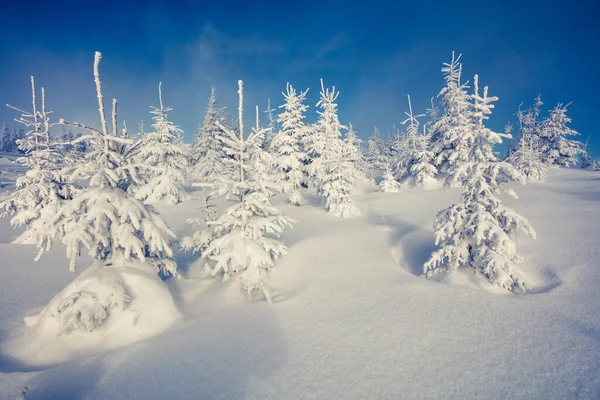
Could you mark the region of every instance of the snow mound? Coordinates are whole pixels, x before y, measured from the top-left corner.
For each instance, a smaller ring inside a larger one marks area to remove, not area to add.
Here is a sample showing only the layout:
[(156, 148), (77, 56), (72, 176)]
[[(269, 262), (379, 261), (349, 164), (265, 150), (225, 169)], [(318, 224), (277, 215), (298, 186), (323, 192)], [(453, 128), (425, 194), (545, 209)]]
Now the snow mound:
[(431, 177), (425, 177), (421, 185), (423, 185), (421, 187), (425, 190), (435, 190), (439, 189), (443, 187), (443, 182)]
[(334, 203), (330, 205), (329, 214), (341, 218), (352, 218), (361, 216), (362, 214), (359, 208), (353, 203)]
[(131, 344), (158, 334), (173, 324), (181, 316), (168, 289), (156, 273), (154, 268), (151, 264), (126, 262), (127, 264), (115, 264), (107, 266), (97, 263), (85, 271), (53, 298), (41, 312), (25, 318), (25, 323), (29, 327), (23, 335), (12, 339), (2, 345), (2, 352), (15, 360), (31, 366), (40, 366), (60, 363), (76, 358), (85, 357)]

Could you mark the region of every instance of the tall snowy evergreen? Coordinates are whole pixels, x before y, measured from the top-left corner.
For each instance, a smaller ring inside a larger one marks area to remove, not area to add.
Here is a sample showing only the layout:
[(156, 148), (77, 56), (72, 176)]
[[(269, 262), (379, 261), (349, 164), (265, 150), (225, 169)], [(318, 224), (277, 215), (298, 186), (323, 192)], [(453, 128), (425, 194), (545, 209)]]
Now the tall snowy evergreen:
[(385, 169), (388, 165), (389, 161), (385, 154), (385, 143), (381, 137), (379, 129), (375, 126), (373, 134), (369, 139), (367, 143), (367, 147), (365, 151), (365, 158), (367, 162), (372, 168), (377, 169)]
[(396, 130), (396, 134), (394, 136), (389, 142), (387, 147), (389, 156), (388, 157), (393, 167), (392, 172), (398, 181), (405, 181), (409, 175), (412, 150), (411, 140), (414, 143), (409, 136), (408, 132), (401, 132), (400, 130)]
[(470, 114), (470, 97), (466, 90), (468, 87), (466, 83), (461, 83), (462, 66), (460, 62), (461, 54), (456, 58), (453, 51), (451, 63), (444, 63), (442, 71), (445, 75), (446, 85), (437, 96), (442, 96), (441, 105), (443, 109), (442, 115), (430, 125), (431, 138), (430, 147), (434, 157), (434, 162), (440, 173), (446, 173), (452, 166), (462, 163), (468, 159), (467, 153), (473, 143), (462, 139), (473, 130)]
[(138, 186), (134, 189), (135, 197), (148, 203), (153, 203), (163, 199), (175, 205), (187, 199), (188, 195), (184, 187), (187, 180), (188, 157), (186, 148), (181, 139), (182, 130), (167, 119), (167, 113), (173, 109), (164, 107), (162, 97), (162, 83), (159, 83), (159, 107), (152, 107), (152, 111), (154, 123), (152, 125), (153, 131), (144, 135), (137, 156), (145, 165), (143, 173), (144, 184)]
[(408, 96), (409, 112), (405, 113), (408, 117), (402, 122), (404, 125), (408, 124), (407, 135), (408, 147), (405, 164), (406, 164), (406, 177), (412, 181), (411, 184), (417, 187), (422, 187), (430, 185), (435, 181), (435, 177), (437, 170), (433, 163), (433, 153), (429, 148), (429, 138), (425, 131), (419, 135), (419, 123), (418, 118), (425, 114), (415, 115), (413, 114), (410, 96)]
[(269, 185), (278, 180), (277, 174), (278, 172), (276, 158), (268, 150), (268, 148), (265, 143), (271, 131), (271, 127), (262, 128), (260, 125), (259, 112), (259, 107), (256, 105), (256, 123), (252, 130), (252, 134), (256, 139), (255, 147), (250, 155), (249, 162), (250, 167), (249, 180), (256, 182), (263, 182), (266, 184), (264, 190), (268, 193), (270, 193)]
[(286, 227), (290, 227), (294, 221), (286, 216), (276, 207), (271, 204), (269, 197), (284, 192), (284, 185), (268, 181), (261, 181), (259, 175), (253, 172), (253, 154), (264, 151), (261, 147), (264, 140), (265, 130), (257, 130), (246, 139), (243, 133), (243, 82), (239, 80), (239, 133), (217, 122), (224, 133), (219, 139), (224, 143), (226, 153), (231, 156), (231, 164), (237, 173), (232, 180), (225, 180), (215, 189), (215, 194), (232, 200), (232, 204), (218, 217), (207, 222), (208, 228), (195, 233), (193, 239), (193, 250), (200, 253), (207, 269), (213, 276), (221, 275), (225, 281), (237, 274), (241, 275), (240, 283), (244, 291), (250, 295), (256, 292), (260, 293), (271, 303), (272, 298), (267, 285), (267, 279), (276, 259), (287, 252), (286, 246), (277, 239)]
[(68, 177), (61, 172), (60, 145), (57, 141), (51, 138), (50, 129), (53, 125), (50, 121), (51, 111), (46, 111), (45, 96), (44, 88), (41, 89), (41, 110), (37, 109), (35, 85), (34, 77), (31, 77), (32, 101), (33, 110), (29, 112), (10, 106), (21, 113), (21, 117), (17, 120), (29, 129), (25, 138), (18, 140), (18, 147), (26, 156), (18, 158), (17, 162), (28, 168), (27, 172), (16, 180), (16, 187), (6, 200), (0, 202), (0, 210), (3, 210), (2, 215), (12, 215), (11, 224), (14, 228), (26, 225), (26, 229), (14, 242), (25, 244), (37, 244), (45, 233), (48, 219), (67, 201), (77, 192), (77, 188), (68, 181)]
[(265, 136), (263, 147), (264, 150), (269, 151), (271, 148), (272, 141), (277, 131), (276, 120), (274, 113), (275, 109), (271, 109), (271, 103), (270, 98), (267, 103), (267, 108), (264, 112), (267, 114), (268, 124), (268, 130)]
[(360, 215), (360, 211), (350, 198), (357, 180), (364, 178), (364, 174), (358, 170), (355, 164), (357, 160), (355, 152), (341, 139), (341, 130), (347, 128), (339, 123), (336, 100), (339, 94), (335, 89), (325, 89), (321, 80), (321, 96), (317, 106), (323, 110), (319, 112), (319, 120), (316, 127), (312, 144), (313, 152), (319, 156), (314, 157), (309, 167), (310, 174), (315, 178), (318, 193), (325, 198), (325, 206), (329, 213), (337, 217), (348, 218)]
[(222, 176), (226, 170), (224, 163), (225, 155), (223, 151), (223, 145), (217, 137), (223, 133), (216, 122), (226, 125), (226, 117), (224, 113), (224, 108), (219, 108), (217, 104), (215, 88), (213, 86), (204, 120), (192, 144), (192, 169), (196, 177), (203, 183), (216, 183)]
[(361, 143), (363, 142), (358, 136), (351, 123), (349, 123), (347, 132), (343, 140), (346, 145), (347, 145), (349, 153), (349, 157), (354, 160), (353, 162), (356, 168), (360, 171), (363, 178), (366, 178), (366, 174), (369, 168), (366, 160), (361, 148)]
[(503, 190), (516, 197), (513, 191), (505, 189), (501, 184), (511, 181), (518, 181), (524, 184), (524, 176), (509, 163), (497, 160), (493, 151), (493, 145), (502, 143), (502, 138), (508, 135), (493, 132), (484, 125), (484, 120), (488, 118), (496, 98), (487, 96), (488, 88), (484, 88), (482, 97), (479, 92), (477, 75), (475, 78), (475, 91), (473, 96), (472, 131), (459, 146), (465, 151), (466, 157), (463, 163), (454, 165), (448, 173), (446, 185), (448, 187), (460, 182), (464, 188), (459, 202), (439, 212), (434, 225), (437, 249), (423, 267), (426, 278), (431, 278), (440, 273), (451, 273), (462, 267), (472, 268), (476, 274), (483, 276), (496, 286), (513, 291), (525, 291), (528, 286), (515, 270), (514, 265), (522, 260), (517, 254), (513, 236), (520, 232), (535, 237), (535, 232), (525, 218), (503, 205), (499, 197)]
[[(170, 238), (175, 238), (174, 234), (152, 206), (145, 205), (122, 189), (123, 181), (131, 179), (135, 171), (126, 161), (116, 147), (123, 144), (133, 144), (132, 140), (109, 133), (105, 112), (99, 72), (101, 53), (95, 52), (94, 73), (101, 123), (101, 131), (79, 123), (60, 120), (64, 124), (87, 130), (88, 133), (77, 140), (89, 140), (90, 150), (81, 164), (73, 166), (72, 179), (84, 179), (87, 184), (84, 189), (49, 217), (47, 233), (39, 244), (40, 250), (37, 259), (50, 249), (54, 242), (59, 241), (66, 245), (66, 253), (70, 261), (70, 269), (74, 270), (82, 251), (87, 248), (89, 256), (107, 265), (112, 264), (126, 265), (137, 260), (152, 264), (157, 270), (167, 274), (176, 274), (176, 265), (170, 245)], [(116, 101), (113, 101), (113, 124), (116, 120)], [(112, 130), (116, 132), (116, 125)]]
[(307, 134), (307, 127), (303, 120), (308, 106), (303, 103), (306, 97), (308, 90), (299, 93), (288, 83), (286, 87), (286, 93), (283, 93), (286, 103), (279, 107), (285, 109), (277, 118), (281, 128), (273, 138), (271, 145), (271, 152), (274, 156), (278, 171), (278, 180), (287, 184), (290, 192), (289, 197), (290, 204), (300, 205), (304, 202), (300, 191), (303, 185), (306, 185), (308, 178), (305, 166), (308, 156), (304, 148), (303, 140)]

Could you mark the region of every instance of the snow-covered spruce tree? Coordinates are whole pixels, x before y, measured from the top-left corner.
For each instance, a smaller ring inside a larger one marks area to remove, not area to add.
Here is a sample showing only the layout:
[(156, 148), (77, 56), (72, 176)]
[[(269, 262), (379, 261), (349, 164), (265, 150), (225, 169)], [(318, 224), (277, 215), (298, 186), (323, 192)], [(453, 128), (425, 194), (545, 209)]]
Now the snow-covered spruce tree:
[(325, 88), (321, 79), (321, 87), (320, 100), (316, 105), (323, 110), (318, 112), (320, 117), (317, 125), (316, 134), (319, 138), (312, 143), (319, 157), (314, 158), (309, 167), (310, 174), (316, 179), (317, 193), (325, 198), (325, 206), (329, 213), (337, 217), (350, 218), (361, 214), (358, 208), (350, 198), (357, 179), (364, 179), (364, 174), (358, 170), (355, 164), (356, 160), (354, 152), (341, 138), (341, 130), (347, 128), (339, 122), (336, 100), (339, 94), (334, 88), (330, 90)]
[(306, 184), (308, 178), (305, 166), (308, 156), (304, 149), (303, 140), (307, 133), (307, 128), (303, 120), (308, 106), (303, 103), (306, 97), (308, 90), (299, 93), (288, 83), (286, 87), (286, 93), (282, 93), (285, 99), (286, 103), (279, 107), (285, 109), (277, 118), (281, 128), (273, 138), (270, 151), (274, 155), (278, 173), (277, 181), (286, 183), (289, 191), (289, 200), (291, 204), (298, 206), (303, 203), (303, 198), (300, 192), (302, 186)]
[(361, 149), (361, 143), (363, 142), (358, 136), (351, 123), (349, 123), (347, 132), (343, 140), (347, 146), (350, 154), (350, 158), (354, 160), (355, 167), (361, 172), (363, 178), (366, 180), (366, 174), (369, 168), (364, 155)]
[(49, 218), (54, 215), (59, 208), (77, 192), (77, 188), (68, 181), (67, 176), (60, 171), (61, 163), (58, 142), (51, 138), (50, 129), (54, 124), (50, 123), (50, 111), (46, 111), (45, 96), (44, 88), (41, 89), (41, 110), (37, 109), (34, 77), (31, 77), (32, 100), (33, 110), (29, 112), (10, 106), (14, 110), (21, 112), (22, 116), (16, 121), (26, 126), (29, 130), (24, 138), (18, 140), (19, 149), (26, 155), (17, 159), (19, 163), (28, 168), (27, 172), (16, 180), (16, 187), (6, 200), (0, 202), (0, 209), (3, 215), (12, 215), (11, 223), (13, 227), (27, 226), (25, 231), (16, 239), (14, 243), (29, 244), (36, 244), (44, 235)]
[(438, 172), (444, 174), (453, 166), (464, 162), (467, 158), (467, 154), (472, 144), (462, 138), (473, 130), (470, 114), (470, 97), (466, 90), (468, 87), (466, 83), (461, 83), (462, 66), (460, 62), (461, 54), (457, 58), (453, 51), (451, 63), (444, 63), (442, 71), (445, 75), (446, 85), (437, 96), (443, 96), (441, 102), (443, 112), (436, 121), (431, 124), (429, 128), (431, 134), (430, 147), (434, 157), (434, 163), (438, 168)]
[(249, 180), (255, 182), (260, 182), (265, 185), (263, 191), (270, 196), (277, 194), (270, 189), (272, 183), (278, 181), (277, 173), (278, 173), (276, 160), (273, 154), (265, 149), (265, 142), (271, 130), (271, 127), (263, 128), (260, 126), (259, 113), (259, 107), (256, 105), (256, 124), (252, 131), (252, 136), (256, 138), (253, 151), (250, 152), (249, 163), (250, 167), (249, 176)]
[(357, 133), (354, 129), (351, 122), (348, 125), (348, 127), (344, 140), (346, 143), (354, 147), (359, 151), (362, 151), (361, 146), (362, 140), (358, 137)]
[(389, 193), (394, 192), (398, 192), (400, 188), (400, 184), (396, 180), (392, 173), (391, 169), (388, 165), (381, 181), (379, 184), (379, 188), (380, 188), (382, 192)]
[(500, 143), (506, 135), (493, 132), (484, 126), (484, 121), (491, 112), (492, 104), (497, 98), (487, 96), (488, 88), (484, 88), (482, 97), (479, 92), (477, 75), (474, 77), (475, 89), (473, 97), (473, 132), (464, 140), (468, 146), (461, 147), (466, 151), (466, 159), (463, 163), (452, 166), (448, 172), (446, 187), (454, 186), (457, 182), (463, 185), (463, 191), (459, 202), (438, 213), (434, 226), (438, 248), (424, 265), (424, 273), (427, 278), (431, 278), (440, 273), (451, 273), (462, 267), (469, 267), (498, 287), (517, 292), (525, 291), (528, 287), (525, 281), (515, 272), (514, 265), (521, 260), (516, 251), (512, 236), (521, 231), (535, 238), (535, 232), (524, 217), (502, 204), (499, 197), (503, 189), (508, 193), (516, 197), (513, 191), (502, 188), (502, 183), (510, 181), (518, 181), (524, 184), (524, 176), (509, 163), (497, 160), (493, 152), (493, 146)]
[(162, 81), (159, 85), (159, 107), (152, 107), (151, 114), (154, 114), (152, 127), (154, 131), (144, 134), (137, 156), (138, 160), (144, 163), (145, 167), (143, 172), (144, 184), (138, 186), (134, 189), (135, 197), (148, 203), (153, 203), (163, 199), (175, 205), (187, 199), (188, 195), (184, 187), (186, 183), (188, 162), (187, 151), (181, 139), (182, 130), (167, 119), (167, 113), (172, 108), (164, 107), (162, 97)]
[(505, 160), (510, 163), (528, 179), (543, 181), (545, 178), (547, 168), (545, 163), (542, 162), (542, 153), (540, 149), (540, 141), (536, 136), (530, 135), (526, 135), (525, 137), (521, 138), (518, 145)]
[(410, 184), (418, 187), (422, 187), (430, 185), (435, 181), (435, 177), (437, 170), (433, 163), (433, 154), (429, 148), (429, 138), (425, 131), (419, 135), (419, 123), (418, 118), (425, 114), (415, 115), (413, 114), (410, 96), (408, 96), (409, 112), (405, 112), (408, 118), (401, 122), (405, 125), (408, 123), (407, 133), (408, 147), (406, 158), (406, 179), (411, 180)]
[(265, 136), (263, 147), (264, 151), (270, 151), (271, 147), (272, 141), (277, 131), (276, 120), (274, 113), (275, 109), (271, 109), (271, 102), (268, 98), (267, 108), (264, 112), (267, 114), (268, 122), (268, 130)]
[(237, 274), (241, 275), (240, 283), (244, 291), (250, 295), (254, 292), (262, 293), (268, 302), (273, 301), (267, 285), (268, 275), (276, 259), (286, 253), (287, 247), (277, 239), (286, 227), (291, 227), (293, 220), (283, 215), (281, 211), (270, 203), (269, 197), (274, 194), (284, 192), (284, 185), (267, 181), (260, 181), (258, 175), (252, 172), (253, 167), (251, 161), (256, 151), (263, 151), (261, 147), (264, 137), (265, 130), (257, 130), (245, 140), (243, 133), (243, 83), (240, 79), (239, 84), (239, 133), (217, 122), (224, 134), (218, 138), (224, 143), (226, 153), (232, 156), (230, 163), (236, 166), (237, 174), (232, 180), (225, 179), (215, 191), (215, 195), (225, 196), (234, 202), (217, 219), (207, 221), (208, 228), (195, 233), (193, 239), (193, 251), (200, 253), (208, 271), (214, 276), (222, 275), (224, 281)]
[[(88, 250), (90, 256), (106, 265), (128, 265), (136, 260), (149, 263), (164, 274), (176, 274), (176, 265), (170, 245), (170, 238), (175, 238), (174, 234), (152, 206), (145, 205), (122, 189), (123, 181), (130, 179), (135, 172), (132, 167), (115, 148), (119, 144), (132, 144), (132, 140), (109, 134), (104, 108), (104, 104), (99, 73), (101, 53), (95, 52), (94, 73), (101, 123), (101, 131), (79, 123), (61, 120), (61, 123), (86, 130), (89, 133), (76, 140), (90, 140), (90, 150), (80, 164), (73, 167), (72, 179), (85, 179), (87, 183), (86, 188), (59, 209), (48, 221), (48, 232), (39, 244), (40, 250), (37, 260), (50, 248), (53, 242), (59, 241), (66, 245), (66, 253), (70, 261), (70, 269), (75, 270), (79, 256), (84, 248)], [(113, 102), (113, 121), (116, 121), (116, 106)]]
[(5, 122), (3, 122), (1, 127), (0, 130), (0, 151), (2, 152), (6, 152), (9, 147), (10, 135), (10, 133), (8, 127), (7, 127)]
[(223, 144), (219, 141), (218, 136), (222, 134), (222, 130), (218, 127), (217, 122), (226, 126), (226, 117), (224, 112), (224, 108), (219, 108), (217, 104), (215, 88), (213, 86), (203, 122), (192, 144), (192, 170), (195, 177), (202, 183), (206, 183), (210, 184), (218, 182), (226, 170), (224, 163), (225, 155), (223, 151)]
[(409, 139), (408, 135), (397, 130), (393, 138), (389, 141), (388, 148), (389, 158), (393, 167), (392, 172), (397, 179), (397, 180), (402, 181), (408, 174), (409, 168), (410, 154)]
[(568, 105), (564, 106), (559, 103), (555, 108), (550, 111), (549, 117), (542, 122), (541, 127), (541, 138), (543, 142), (543, 152), (542, 161), (549, 165), (556, 165), (564, 167), (568, 167), (577, 164), (579, 155), (583, 154), (583, 146), (581, 142), (574, 140), (567, 139), (566, 137), (579, 135), (579, 133), (568, 126), (572, 121), (566, 114)]
[(374, 169), (384, 169), (388, 167), (389, 161), (385, 155), (384, 146), (385, 148), (385, 143), (381, 137), (379, 129), (375, 126), (373, 134), (369, 139), (367, 143), (367, 147), (365, 151), (365, 158), (369, 166)]
[(589, 135), (588, 138), (584, 144), (583, 147), (583, 152), (581, 158), (581, 169), (585, 169), (592, 170), (594, 169), (594, 161), (589, 151), (588, 152)]

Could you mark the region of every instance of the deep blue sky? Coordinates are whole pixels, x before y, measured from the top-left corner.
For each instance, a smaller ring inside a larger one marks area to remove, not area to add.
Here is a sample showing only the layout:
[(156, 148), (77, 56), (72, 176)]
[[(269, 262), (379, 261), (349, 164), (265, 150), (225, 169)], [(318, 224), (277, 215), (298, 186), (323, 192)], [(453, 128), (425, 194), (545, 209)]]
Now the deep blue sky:
[[(120, 120), (126, 120), (130, 128), (141, 119), (150, 123), (149, 106), (157, 104), (157, 84), (162, 80), (165, 102), (174, 108), (170, 118), (185, 130), (188, 142), (202, 119), (211, 84), (216, 86), (219, 101), (235, 116), (237, 79), (245, 80), (247, 126), (251, 124), (256, 103), (264, 109), (268, 97), (278, 106), (282, 102), (281, 92), (288, 81), (300, 90), (309, 87), (309, 120), (314, 120), (320, 77), (340, 90), (339, 104), (342, 122), (352, 121), (363, 138), (369, 137), (375, 124), (385, 134), (394, 123), (398, 125), (407, 109), (406, 94), (410, 92), (415, 110), (422, 112), (443, 85), (442, 62), (449, 60), (452, 49), (462, 53), (466, 79), (478, 72), (482, 84), (490, 86), (490, 94), (500, 98), (488, 125), (500, 131), (523, 101), (527, 107), (539, 92), (549, 109), (558, 102), (573, 102), (568, 110), (583, 141), (591, 134), (590, 146), (594, 156), (600, 157), (600, 124), (595, 104), (600, 85), (597, 73), (600, 56), (599, 1), (507, 1), (491, 2), (381, 1), (355, 2), (333, 1), (139, 1), (68, 2), (17, 1), (3, 6), (0, 75), (0, 102), (25, 107), (29, 106), (28, 77), (35, 74), (39, 85), (46, 86), (48, 107), (58, 116), (98, 125), (92, 70), (93, 53), (96, 49), (104, 54), (101, 70), (107, 100), (115, 96), (120, 101)], [(0, 121), (10, 121), (16, 113), (1, 107)]]

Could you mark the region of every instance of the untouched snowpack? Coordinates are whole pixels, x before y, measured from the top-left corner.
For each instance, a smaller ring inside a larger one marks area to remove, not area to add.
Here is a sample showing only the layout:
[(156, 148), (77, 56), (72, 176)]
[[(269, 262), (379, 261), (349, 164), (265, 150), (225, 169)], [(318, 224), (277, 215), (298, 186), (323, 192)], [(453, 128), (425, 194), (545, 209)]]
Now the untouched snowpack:
[[(383, 193), (373, 188), (353, 197), (363, 216), (347, 220), (328, 216), (318, 197), (309, 190), (302, 207), (294, 207), (278, 196), (273, 202), (298, 223), (282, 234), (289, 253), (277, 261), (269, 283), (274, 304), (246, 298), (235, 277), (226, 283), (204, 276), (196, 254), (179, 253), (176, 257), (182, 277), (152, 283), (169, 289), (181, 318), (169, 321), (145, 319), (158, 335), (132, 344), (131, 336), (113, 337), (105, 330), (91, 350), (59, 349), (55, 363), (36, 362), (36, 351), (19, 362), (14, 352), (41, 345), (37, 339), (24, 346), (22, 340), (31, 332), (22, 319), (36, 314), (77, 276), (68, 271), (63, 245), (57, 245), (36, 264), (36, 247), (11, 243), (21, 231), (11, 229), (7, 217), (0, 220), (0, 264), (4, 275), (0, 283), (0, 399), (15, 399), (27, 385), (27, 399), (169, 399), (342, 399), (443, 398), (595, 398), (600, 392), (600, 270), (597, 263), (600, 258), (600, 177), (597, 172), (551, 168), (546, 182), (515, 186), (519, 201), (506, 196), (502, 200), (528, 219), (537, 232), (537, 241), (526, 237), (516, 244), (525, 261), (518, 268), (534, 288), (521, 296), (495, 288), (468, 268), (434, 282), (421, 277), (422, 266), (435, 248), (432, 225), (437, 212), (458, 200), (459, 190), (400, 189), (398, 193)], [(178, 238), (189, 236), (195, 229), (184, 221), (196, 212), (203, 200), (190, 200), (179, 205), (155, 204)], [(170, 298), (162, 296), (137, 299), (146, 311)], [(92, 259), (82, 257), (81, 267), (92, 265)], [(94, 274), (82, 268), (74, 274)], [(192, 187), (191, 196), (202, 197)]]

